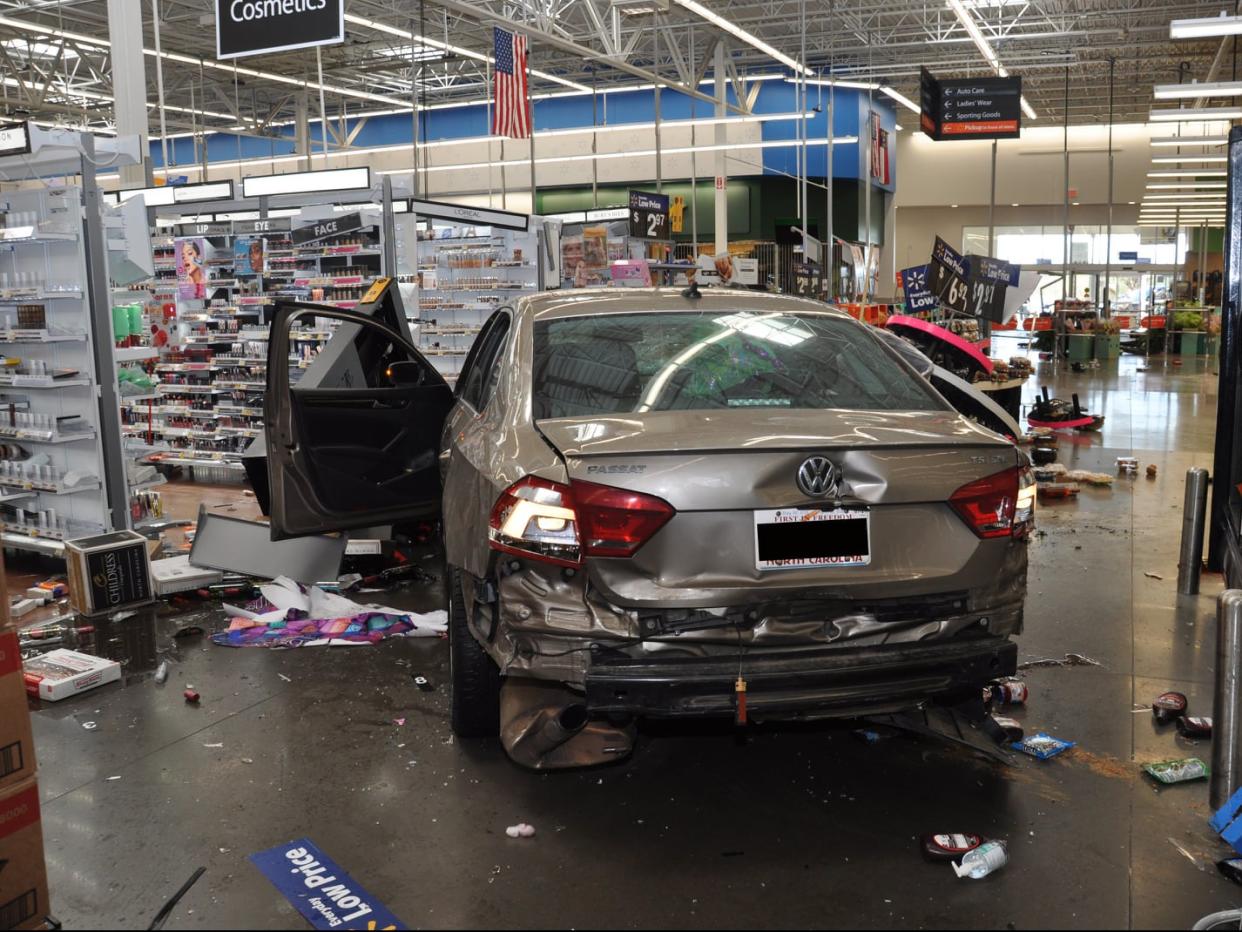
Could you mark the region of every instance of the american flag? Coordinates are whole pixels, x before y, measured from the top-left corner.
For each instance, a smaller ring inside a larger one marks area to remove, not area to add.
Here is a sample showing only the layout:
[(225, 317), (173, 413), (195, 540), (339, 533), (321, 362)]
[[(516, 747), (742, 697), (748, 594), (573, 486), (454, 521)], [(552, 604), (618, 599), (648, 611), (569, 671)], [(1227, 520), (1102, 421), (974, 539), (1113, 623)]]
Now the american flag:
[(495, 98), (493, 110), (492, 133), (519, 139), (529, 138), (531, 134), (531, 106), (528, 93), (527, 68), (527, 38), (496, 27), (494, 31), (494, 49), (495, 67), (494, 86)]

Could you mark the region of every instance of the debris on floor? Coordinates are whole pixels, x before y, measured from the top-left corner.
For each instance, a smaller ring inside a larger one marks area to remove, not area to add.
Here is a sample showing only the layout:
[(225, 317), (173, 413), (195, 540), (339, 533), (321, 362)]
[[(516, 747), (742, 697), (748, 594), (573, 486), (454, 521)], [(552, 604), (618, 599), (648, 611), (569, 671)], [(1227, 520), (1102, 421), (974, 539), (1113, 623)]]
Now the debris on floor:
[(921, 846), (924, 857), (932, 861), (955, 860), (984, 844), (983, 837), (975, 834), (951, 833), (925, 834), (921, 839)]
[(1210, 739), (1212, 735), (1212, 717), (1202, 717), (1182, 716), (1176, 721), (1179, 734), (1188, 739)]
[(201, 696), (197, 691), (191, 688), (187, 688), (183, 693), (186, 702), (192, 704), (196, 704), (200, 702)]
[(1167, 692), (1156, 697), (1151, 706), (1154, 718), (1157, 723), (1162, 725), (1171, 723), (1184, 714), (1188, 706), (1188, 701), (1185, 695), (1177, 692)]
[(1154, 572), (1149, 571), (1145, 571), (1144, 574), (1145, 577), (1157, 580), (1162, 580), (1165, 578), (1163, 576)]
[(1076, 653), (1066, 653), (1063, 659), (1048, 658), (1026, 661), (1017, 665), (1017, 669), (1022, 670), (1038, 667), (1051, 666), (1103, 666), (1099, 662)]
[(1201, 759), (1193, 758), (1187, 758), (1149, 763), (1142, 765), (1142, 770), (1160, 782), (1166, 784), (1171, 784), (1204, 779), (1210, 776), (1210, 768)]
[(952, 863), (953, 868), (958, 878), (968, 877), (972, 879), (981, 879), (1002, 868), (1008, 863), (1007, 842), (998, 840), (988, 842), (966, 853), (960, 864)]
[(189, 556), (189, 563), (196, 566), (267, 578), (290, 577), (304, 583), (313, 583), (320, 580), (336, 579), (347, 542), (345, 535), (313, 535), (272, 542), (270, 525), (211, 513), (201, 506), (193, 546)]
[(533, 837), (536, 833), (534, 827), (525, 823), (518, 823), (520, 824), (510, 826), (506, 828), (506, 835), (511, 838), (528, 838)]
[(1220, 874), (1237, 884), (1242, 885), (1242, 858), (1227, 858), (1217, 862), (1216, 866)]
[(26, 692), (32, 697), (45, 700), (58, 701), (121, 679), (121, 666), (118, 662), (66, 649), (57, 649), (45, 654), (26, 659), (23, 663)]
[(1040, 760), (1047, 760), (1075, 747), (1076, 742), (1059, 739), (1041, 732), (1016, 742), (1011, 746), (1015, 749)]
[(442, 610), (425, 613), (413, 613), (378, 605), (358, 603), (316, 586), (304, 587), (286, 577), (280, 577), (260, 588), (262, 599), (245, 608), (225, 604), (225, 613), (232, 617), (229, 629), (212, 635), (213, 643), (224, 646), (298, 647), (343, 644), (374, 644), (388, 637), (403, 636), (437, 636), (447, 630), (447, 613)]

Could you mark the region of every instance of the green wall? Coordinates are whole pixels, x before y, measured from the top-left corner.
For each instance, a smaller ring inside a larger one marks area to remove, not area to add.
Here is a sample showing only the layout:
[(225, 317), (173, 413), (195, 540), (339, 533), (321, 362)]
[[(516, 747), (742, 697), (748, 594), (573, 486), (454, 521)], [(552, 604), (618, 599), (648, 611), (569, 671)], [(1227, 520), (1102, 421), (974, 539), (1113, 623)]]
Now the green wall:
[[(731, 239), (772, 240), (777, 224), (798, 220), (797, 182), (790, 178), (766, 176), (757, 178), (730, 179), (727, 194), (729, 233)], [(597, 199), (593, 199), (591, 188), (544, 188), (537, 192), (537, 213), (551, 214), (628, 204), (628, 191), (632, 188), (655, 192), (655, 183), (640, 186), (620, 185), (599, 185)], [(851, 179), (835, 179), (833, 195), (833, 234), (846, 240), (861, 241), (864, 224), (863, 182)], [(714, 191), (709, 178), (697, 184), (698, 230), (700, 241), (714, 235)], [(826, 192), (822, 187), (808, 185), (809, 222), (818, 226), (821, 236), (826, 233)], [(889, 195), (881, 189), (872, 187), (872, 242), (884, 242), (885, 204)], [(661, 193), (685, 197), (687, 208), (684, 233), (676, 238), (690, 240), (690, 181), (664, 181)]]

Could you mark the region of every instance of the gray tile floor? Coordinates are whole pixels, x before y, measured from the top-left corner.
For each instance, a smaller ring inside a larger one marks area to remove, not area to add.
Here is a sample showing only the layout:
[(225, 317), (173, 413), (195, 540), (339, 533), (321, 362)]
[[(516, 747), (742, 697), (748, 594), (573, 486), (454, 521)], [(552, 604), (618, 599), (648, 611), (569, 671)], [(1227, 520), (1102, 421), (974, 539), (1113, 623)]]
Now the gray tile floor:
[[(942, 742), (902, 737), (867, 746), (837, 726), (758, 728), (740, 737), (727, 727), (647, 728), (632, 760), (602, 770), (532, 776), (509, 765), (494, 742), (455, 743), (447, 727), (446, 654), (440, 641), (408, 641), (361, 649), (232, 650), (168, 638), (174, 620), (135, 620), (99, 634), (130, 662), (126, 684), (34, 711), (54, 912), (70, 927), (142, 926), (199, 864), (208, 868), (168, 927), (304, 928), (301, 918), (249, 863), (246, 855), (307, 835), (411, 926), (565, 927), (1189, 927), (1196, 917), (1242, 903), (1242, 891), (1216, 875), (1212, 862), (1226, 853), (1207, 828), (1206, 785), (1158, 788), (1137, 774), (1140, 761), (1211, 752), (1131, 711), (1168, 688), (1186, 691), (1194, 711), (1211, 714), (1214, 576), (1197, 599), (1174, 596), (1184, 470), (1211, 463), (1216, 387), (1207, 363), (1125, 360), (1095, 372), (1040, 372), (1059, 394), (1074, 390), (1108, 418), (1100, 435), (1065, 437), (1062, 461), (1112, 473), (1115, 456), (1132, 454), (1159, 467), (1159, 478), (1128, 480), (1040, 510), (1041, 535), (1032, 544), (1031, 593), (1022, 659), (1084, 653), (1102, 666), (1034, 669), (1024, 724), (1079, 742), (1077, 751), (1053, 761), (1006, 768)], [(921, 861), (915, 837), (930, 830), (975, 831), (1010, 840), (1012, 861), (1004, 871), (982, 882), (955, 879), (949, 867)], [(436, 604), (435, 586), (411, 587), (401, 595), (411, 607)], [(538, 827), (535, 840), (510, 840), (503, 828), (521, 820)], [(149, 678), (157, 659), (170, 659), (174, 673), (162, 688)], [(204, 694), (201, 708), (185, 705), (180, 692), (190, 682)], [(419, 692), (410, 681), (413, 671), (433, 678), (437, 692)]]

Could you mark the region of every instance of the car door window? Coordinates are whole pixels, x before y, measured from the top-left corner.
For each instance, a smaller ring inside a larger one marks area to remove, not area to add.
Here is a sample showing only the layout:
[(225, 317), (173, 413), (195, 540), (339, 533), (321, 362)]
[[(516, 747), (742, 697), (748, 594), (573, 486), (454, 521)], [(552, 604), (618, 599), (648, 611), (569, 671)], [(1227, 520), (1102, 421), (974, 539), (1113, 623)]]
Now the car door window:
[(485, 365), (486, 376), (482, 389), (478, 409), (481, 413), (486, 409), (496, 391), (501, 369), (504, 352), (508, 344), (508, 339), (510, 331), (510, 318), (506, 315), (497, 323), (495, 344)]
[(485, 391), (491, 375), (492, 364), (496, 358), (499, 347), (503, 342), (509, 327), (509, 314), (505, 311), (498, 311), (485, 325), (476, 341), (458, 382), (458, 397), (477, 411), (483, 410)]

